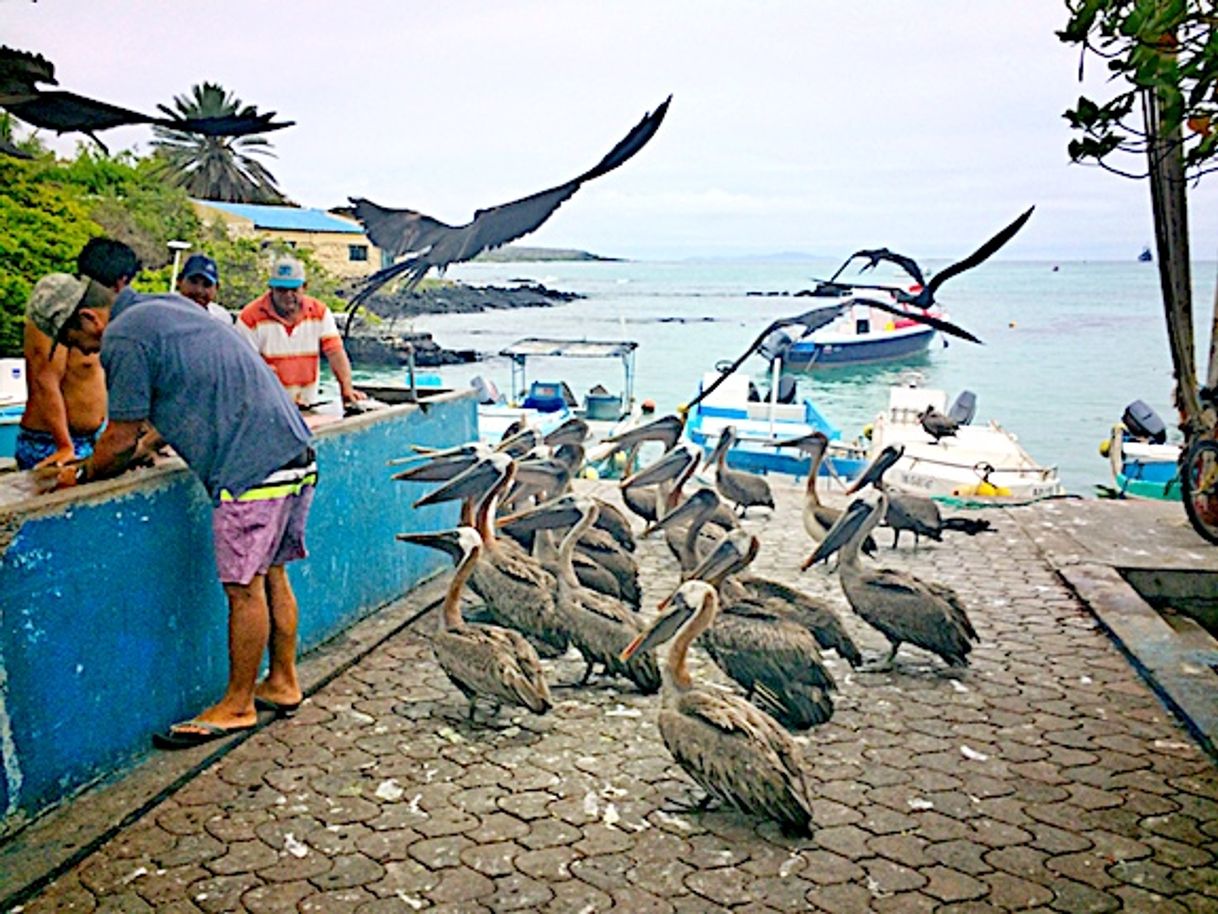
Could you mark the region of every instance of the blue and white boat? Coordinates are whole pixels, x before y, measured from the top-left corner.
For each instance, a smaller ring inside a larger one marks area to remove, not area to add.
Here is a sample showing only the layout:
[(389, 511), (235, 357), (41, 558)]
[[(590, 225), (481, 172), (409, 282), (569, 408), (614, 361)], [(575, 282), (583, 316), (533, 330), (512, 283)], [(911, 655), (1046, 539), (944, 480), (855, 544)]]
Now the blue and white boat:
[[(796, 447), (778, 447), (776, 443), (792, 440), (820, 430), (830, 441), (820, 475), (851, 479), (860, 474), (866, 465), (866, 454), (861, 447), (843, 442), (840, 430), (827, 419), (809, 399), (794, 403), (794, 379), (779, 377), (768, 398), (750, 401), (749, 379), (744, 374), (733, 374), (706, 398), (695, 405), (685, 424), (685, 436), (709, 454), (725, 426), (735, 426), (738, 438), (736, 445), (727, 454), (727, 464), (733, 468), (760, 473), (784, 473), (798, 478), (808, 476), (811, 460)], [(701, 387), (706, 388), (720, 376), (714, 372), (704, 375)]]
[(0, 359), (0, 458), (12, 458), (15, 452), (16, 440), (27, 397), (27, 391), (24, 360), (17, 358)]
[(1108, 458), (1114, 482), (1112, 496), (1175, 501), (1181, 500), (1180, 467), (1180, 447), (1167, 443), (1166, 425), (1154, 410), (1142, 401), (1137, 399), (1128, 405), (1120, 422), (1114, 425), (1110, 437), (1100, 445), (1100, 454)]
[[(926, 353), (937, 332), (934, 328), (910, 318), (899, 317), (869, 305), (862, 300), (855, 300), (831, 323), (805, 337), (791, 341), (780, 353), (785, 367), (792, 370), (806, 371), (824, 368), (845, 367), (900, 360)], [(934, 310), (927, 312), (935, 317), (947, 319), (942, 311)]]

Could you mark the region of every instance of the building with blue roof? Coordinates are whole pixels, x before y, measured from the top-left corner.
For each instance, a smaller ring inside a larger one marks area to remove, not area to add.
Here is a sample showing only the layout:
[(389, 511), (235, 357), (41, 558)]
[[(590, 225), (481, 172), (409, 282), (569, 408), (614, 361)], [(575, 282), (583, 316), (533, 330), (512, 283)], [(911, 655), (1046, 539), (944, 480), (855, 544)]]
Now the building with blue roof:
[(236, 203), (207, 200), (191, 200), (202, 222), (224, 225), (230, 237), (275, 239), (295, 248), (308, 249), (319, 264), (329, 272), (339, 277), (359, 277), (369, 275), (391, 261), (368, 239), (359, 223), (352, 219), (319, 209), (275, 205)]

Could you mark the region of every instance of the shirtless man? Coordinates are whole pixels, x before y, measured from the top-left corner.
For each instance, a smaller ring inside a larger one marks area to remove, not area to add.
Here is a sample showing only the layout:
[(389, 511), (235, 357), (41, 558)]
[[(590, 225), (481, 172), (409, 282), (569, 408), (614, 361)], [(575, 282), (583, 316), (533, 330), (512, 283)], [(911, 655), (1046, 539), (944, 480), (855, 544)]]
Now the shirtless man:
[[(42, 465), (63, 463), (90, 456), (99, 431), (106, 419), (107, 401), (104, 373), (98, 356), (59, 346), (27, 316), (24, 326), (23, 352), (26, 363), (28, 395), (17, 439), (15, 457), (19, 469), (26, 470)], [(78, 272), (117, 292), (129, 284), (139, 270), (138, 258), (128, 246), (112, 239), (97, 238), (89, 240), (77, 259)]]

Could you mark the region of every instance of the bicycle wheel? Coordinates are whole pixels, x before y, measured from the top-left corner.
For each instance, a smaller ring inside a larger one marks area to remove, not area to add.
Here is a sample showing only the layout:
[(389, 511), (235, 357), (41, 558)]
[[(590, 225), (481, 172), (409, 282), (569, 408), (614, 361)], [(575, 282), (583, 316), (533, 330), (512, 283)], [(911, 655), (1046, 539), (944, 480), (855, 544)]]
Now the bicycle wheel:
[(1207, 541), (1218, 545), (1218, 442), (1211, 440), (1200, 440), (1189, 446), (1181, 473), (1181, 490), (1186, 511), (1193, 528)]

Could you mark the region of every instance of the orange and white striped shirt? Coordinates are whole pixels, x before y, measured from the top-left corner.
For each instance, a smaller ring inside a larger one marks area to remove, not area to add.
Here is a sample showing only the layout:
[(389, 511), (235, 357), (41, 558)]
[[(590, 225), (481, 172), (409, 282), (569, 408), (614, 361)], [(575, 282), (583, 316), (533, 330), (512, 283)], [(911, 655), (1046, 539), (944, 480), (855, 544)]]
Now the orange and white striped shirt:
[(318, 396), (319, 352), (328, 355), (343, 346), (333, 314), (323, 302), (308, 296), (301, 296), (301, 308), (297, 323), (290, 325), (275, 312), (268, 292), (243, 307), (235, 324), (237, 332), (249, 341), (274, 371), (290, 396), (299, 404), (307, 405), (316, 402)]

